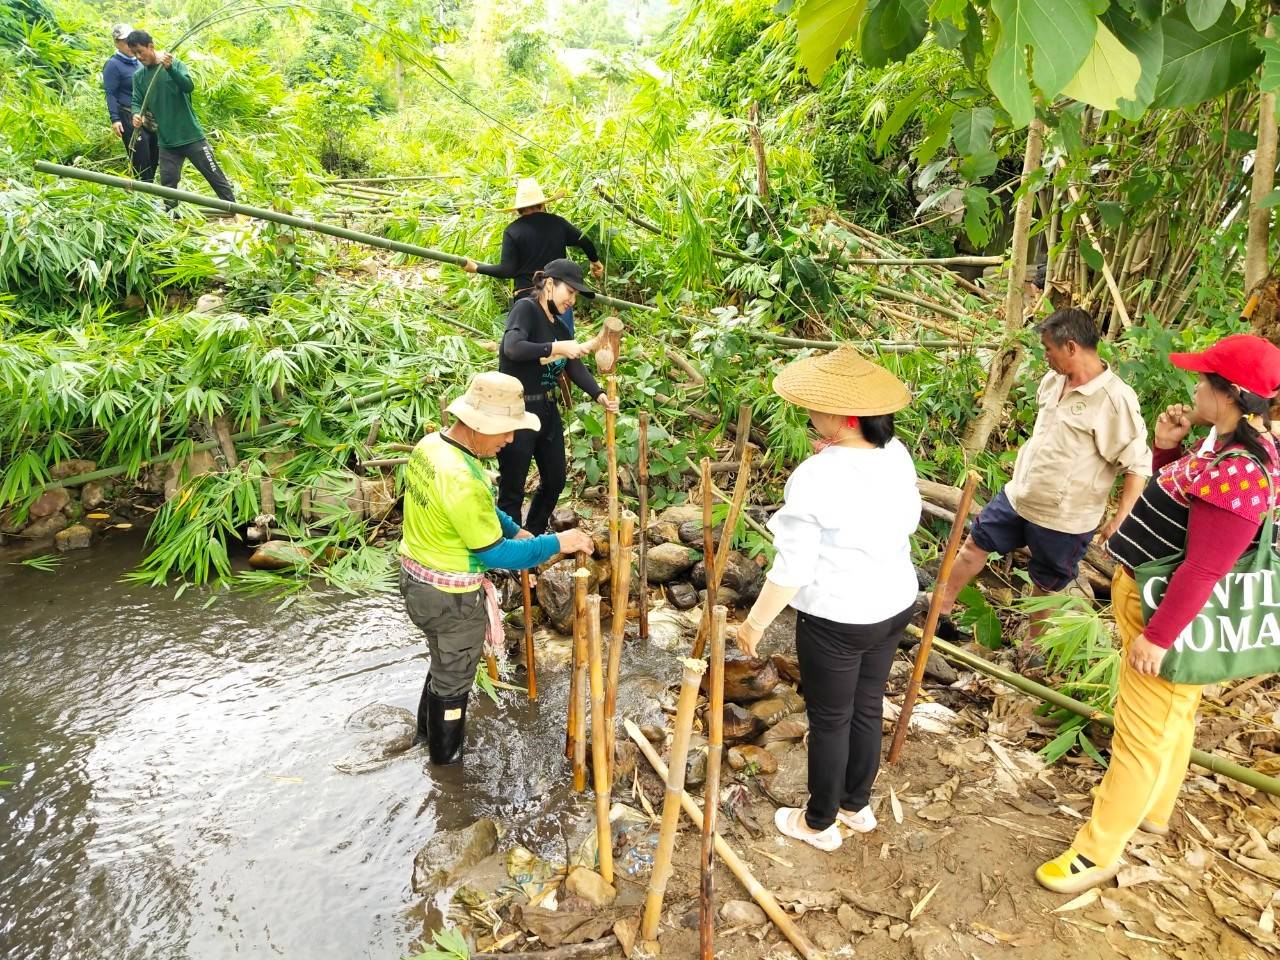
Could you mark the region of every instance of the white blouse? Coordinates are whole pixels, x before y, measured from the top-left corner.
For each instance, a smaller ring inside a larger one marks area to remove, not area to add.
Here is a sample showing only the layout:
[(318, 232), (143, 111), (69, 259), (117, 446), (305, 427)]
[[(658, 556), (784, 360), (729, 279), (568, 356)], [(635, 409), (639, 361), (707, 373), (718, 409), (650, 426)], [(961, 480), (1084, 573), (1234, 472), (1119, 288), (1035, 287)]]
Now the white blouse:
[(801, 612), (847, 624), (873, 624), (889, 619), (913, 604), (918, 588), (908, 540), (919, 524), (921, 504), (913, 461), (904, 445), (895, 438), (883, 448), (828, 447), (801, 463), (786, 483), (784, 505), (768, 523), (778, 553), (767, 578), (780, 586), (801, 588), (790, 604)]

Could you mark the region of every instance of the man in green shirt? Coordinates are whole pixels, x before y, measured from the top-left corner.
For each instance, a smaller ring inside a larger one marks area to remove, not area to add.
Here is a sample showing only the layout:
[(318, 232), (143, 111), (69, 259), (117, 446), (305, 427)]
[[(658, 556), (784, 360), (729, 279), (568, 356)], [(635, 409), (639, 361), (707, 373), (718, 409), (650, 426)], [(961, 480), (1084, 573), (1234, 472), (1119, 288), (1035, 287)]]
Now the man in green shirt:
[(431, 662), (419, 704), (417, 717), (419, 740), (426, 740), (432, 764), (455, 763), (461, 756), (468, 699), (483, 649), (505, 643), (496, 592), (484, 573), (488, 569), (529, 569), (559, 553), (592, 552), (592, 539), (580, 529), (535, 537), (497, 507), (492, 484), (480, 461), (493, 457), (512, 440), (515, 430), (539, 429), (538, 417), (525, 411), (523, 387), (518, 379), (501, 373), (481, 373), (473, 379), (466, 393), (447, 408), (457, 421), (446, 430), (426, 435), (413, 449), (406, 471), (402, 533), (400, 587), (409, 617), (427, 636)]
[(233, 188), (217, 162), (190, 102), (194, 85), (187, 68), (169, 52), (156, 50), (152, 36), (145, 30), (134, 30), (127, 36), (127, 44), (140, 65), (132, 79), (133, 126), (155, 129), (159, 148), (159, 179), (162, 186), (173, 188), (179, 183), (183, 163), (188, 159), (205, 178), (217, 196), (229, 202), (236, 200)]

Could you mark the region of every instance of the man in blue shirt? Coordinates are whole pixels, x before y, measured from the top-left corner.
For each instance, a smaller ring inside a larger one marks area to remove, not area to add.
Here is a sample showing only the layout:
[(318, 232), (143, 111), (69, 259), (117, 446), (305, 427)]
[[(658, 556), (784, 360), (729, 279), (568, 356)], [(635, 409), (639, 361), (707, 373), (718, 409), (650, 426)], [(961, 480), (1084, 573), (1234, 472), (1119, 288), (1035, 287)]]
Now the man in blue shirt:
[(129, 24), (119, 23), (112, 28), (112, 35), (117, 51), (105, 64), (102, 71), (102, 82), (112, 129), (121, 139), (136, 178), (152, 183), (156, 173), (158, 154), (154, 131), (145, 126), (133, 128), (132, 87), (133, 75), (138, 67), (138, 61), (131, 53), (126, 39), (133, 29)]

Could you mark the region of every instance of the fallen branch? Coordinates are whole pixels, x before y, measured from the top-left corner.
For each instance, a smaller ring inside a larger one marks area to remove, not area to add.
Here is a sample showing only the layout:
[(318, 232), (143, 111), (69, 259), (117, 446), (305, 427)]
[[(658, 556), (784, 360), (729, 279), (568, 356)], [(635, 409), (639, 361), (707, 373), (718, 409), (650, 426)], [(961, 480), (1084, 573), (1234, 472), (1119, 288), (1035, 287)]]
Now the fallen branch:
[(539, 951), (521, 951), (497, 953), (470, 953), (471, 960), (508, 960), (512, 957), (524, 957), (533, 960), (577, 960), (577, 958), (598, 956), (609, 953), (619, 947), (619, 941), (613, 933), (599, 939), (583, 943), (566, 945)]

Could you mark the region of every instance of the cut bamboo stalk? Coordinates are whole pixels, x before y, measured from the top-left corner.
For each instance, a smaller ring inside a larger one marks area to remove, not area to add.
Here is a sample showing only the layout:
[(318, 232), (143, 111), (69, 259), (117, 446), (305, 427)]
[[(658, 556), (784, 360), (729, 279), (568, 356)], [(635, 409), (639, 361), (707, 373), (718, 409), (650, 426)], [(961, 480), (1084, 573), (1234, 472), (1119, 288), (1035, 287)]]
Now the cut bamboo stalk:
[(940, 613), (941, 598), (946, 589), (967, 523), (969, 511), (979, 477), (975, 471), (970, 471), (964, 484), (959, 504), (934, 587), (921, 641), (917, 653), (911, 677), (906, 690), (888, 757), (889, 763), (897, 763), (908, 731), (910, 717), (922, 682)]
[(706, 665), (702, 660), (687, 658), (682, 661), (683, 671), (672, 742), (669, 757), (670, 767), (665, 776), (666, 787), (658, 845), (655, 855), (640, 931), (640, 940), (646, 942), (656, 939), (666, 887), (672, 872), (671, 864), (685, 780), (687, 757), (699, 687)]
[[(703, 542), (703, 553), (705, 573), (705, 600), (703, 604), (703, 614), (699, 629), (699, 637), (703, 636), (704, 629), (709, 630), (711, 622), (712, 612), (717, 603), (720, 565), (715, 546), (712, 507), (714, 497), (712, 492), (711, 465), (709, 458), (705, 457), (700, 461), (701, 473), (700, 487), (702, 502)], [(701, 658), (701, 649), (695, 648), (694, 655)]]
[(239, 463), (239, 459), (232, 436), (227, 416), (223, 414), (213, 419), (211, 423), (212, 428), (224, 458), (227, 470), (235, 470)]
[(752, 418), (752, 410), (750, 404), (742, 403), (739, 407), (736, 430), (735, 444), (732, 453), (732, 460), (735, 464), (740, 463), (748, 440)]
[(584, 566), (574, 571), (574, 607), (575, 611), (573, 695), (574, 717), (574, 746), (572, 764), (574, 790), (580, 793), (586, 790), (586, 741), (588, 649), (587, 632), (587, 593), (590, 574)]
[[(616, 587), (617, 593), (612, 597), (613, 617), (608, 655), (607, 692), (605, 707), (605, 740), (610, 784), (612, 780), (614, 760), (616, 706), (630, 586), (630, 552), (635, 530), (635, 517), (629, 511), (621, 516), (619, 532), (619, 563)], [(643, 609), (643, 596), (640, 603)]]
[[(715, 568), (722, 571), (726, 563), (736, 527), (749, 486), (751, 460), (753, 456), (753, 448), (749, 445), (744, 448), (740, 467), (736, 477), (735, 486), (723, 530), (723, 535), (715, 556)], [(705, 649), (710, 618), (704, 617), (699, 624), (699, 629), (693, 650), (693, 657), (701, 658)]]
[(723, 746), (724, 674), (726, 607), (717, 604), (712, 610), (710, 666), (707, 715), (708, 721), (708, 749), (702, 825), (700, 866), (701, 870), (699, 923), (700, 945), (700, 960), (713, 960), (715, 912), (714, 895), (714, 837), (716, 832), (719, 806), (720, 772)]
[(497, 681), (499, 677), (497, 660), (495, 655), (491, 653), (486, 653), (486, 661), (487, 673), (491, 681)]
[(534, 642), (532, 622), (532, 601), (531, 580), (529, 571), (525, 570), (521, 572), (524, 619), (524, 637), (527, 677), (528, 699), (532, 701), (538, 699), (537, 686), (536, 653)]
[(649, 472), (648, 453), (648, 411), (641, 411), (638, 416), (639, 445), (638, 457), (639, 530), (640, 534), (638, 557), (639, 592), (639, 638), (646, 641), (649, 635), (648, 624), (648, 579), (647, 556), (648, 500)]
[(607, 724), (605, 712), (601, 627), (600, 596), (596, 593), (587, 598), (587, 626), (590, 668), (590, 683), (592, 718), (591, 728), (593, 779), (595, 798), (599, 874), (610, 885), (614, 883), (609, 811), (611, 795), (610, 766), (606, 750), (611, 746), (611, 738), (606, 738)]
[[(610, 587), (611, 602), (616, 605), (616, 594), (620, 565), (618, 557), (619, 527), (619, 506), (618, 473), (616, 442), (616, 414), (606, 409), (606, 446), (608, 477), (608, 516), (611, 578)], [(606, 383), (607, 398), (611, 403), (617, 399), (617, 376), (609, 373)]]
[[(585, 622), (579, 617), (576, 599), (576, 580), (573, 580), (574, 590), (573, 640), (571, 646), (571, 660), (569, 676), (567, 704), (567, 724), (565, 754), (567, 759), (573, 760), (575, 749), (577, 722), (577, 699), (576, 689), (580, 631), (585, 629)], [(586, 567), (585, 554), (575, 554), (577, 571), (583, 571)]]
[[(714, 839), (716, 853), (779, 930), (806, 960), (824, 960), (824, 956), (794, 924), (768, 889), (757, 880), (743, 861), (717, 832)], [(669, 778), (669, 770), (633, 721), (625, 720), (624, 725), (628, 734), (659, 777), (665, 780)], [(682, 790), (680, 800), (685, 812), (697, 828), (701, 829), (704, 821), (703, 814), (691, 796)]]

